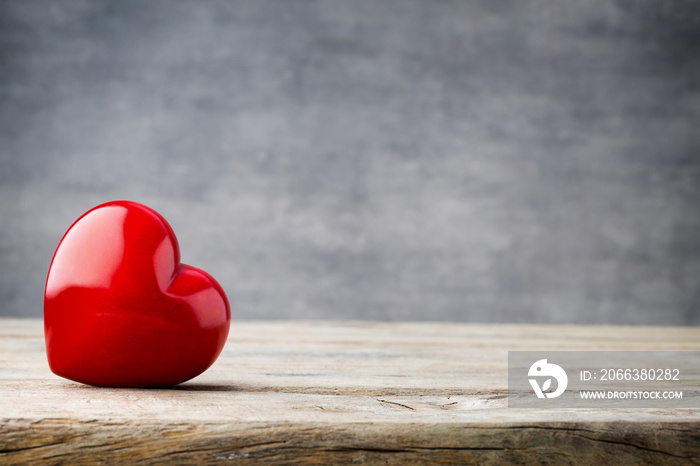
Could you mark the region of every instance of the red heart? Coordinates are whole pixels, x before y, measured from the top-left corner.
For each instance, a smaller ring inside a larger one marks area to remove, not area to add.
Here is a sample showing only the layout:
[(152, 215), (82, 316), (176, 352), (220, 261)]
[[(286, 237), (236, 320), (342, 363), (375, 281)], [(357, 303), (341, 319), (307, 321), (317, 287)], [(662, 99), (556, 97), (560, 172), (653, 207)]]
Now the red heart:
[(204, 271), (180, 263), (179, 247), (173, 230), (163, 217), (146, 206), (131, 201), (114, 201), (96, 207), (85, 213), (69, 228), (58, 245), (49, 269), (44, 296), (44, 320), (46, 347), (50, 369), (56, 374), (71, 380), (97, 386), (124, 387), (160, 387), (178, 384), (197, 376), (213, 364), (223, 348), (229, 331), (230, 319), (229, 303), (221, 286)]

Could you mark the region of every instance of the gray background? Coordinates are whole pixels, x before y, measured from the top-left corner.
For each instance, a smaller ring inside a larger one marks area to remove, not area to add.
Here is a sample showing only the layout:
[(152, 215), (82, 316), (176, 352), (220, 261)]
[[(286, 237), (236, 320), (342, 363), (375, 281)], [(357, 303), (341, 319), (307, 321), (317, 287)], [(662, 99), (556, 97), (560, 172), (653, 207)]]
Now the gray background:
[(40, 317), (45, 276), (55, 246), (70, 223), (91, 206), (113, 199), (130, 199), (152, 206), (169, 220), (179, 237), (184, 262), (206, 269), (220, 281), (231, 299), (234, 318), (433, 320), (567, 323), (698, 324), (700, 320), (700, 4), (690, 1), (449, 1), (427, 0), (198, 2), (172, 1), (16, 1), (0, 1), (0, 314)]

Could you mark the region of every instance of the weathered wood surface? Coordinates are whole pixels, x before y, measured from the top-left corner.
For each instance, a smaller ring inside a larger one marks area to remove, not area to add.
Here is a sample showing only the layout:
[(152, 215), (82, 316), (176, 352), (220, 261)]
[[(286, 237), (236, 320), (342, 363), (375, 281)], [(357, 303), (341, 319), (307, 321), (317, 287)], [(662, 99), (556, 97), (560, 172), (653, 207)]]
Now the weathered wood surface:
[(45, 359), (41, 321), (35, 320), (0, 320), (0, 464), (47, 463), (195, 462), (314, 463), (476, 463), (677, 464), (700, 463), (700, 409), (541, 410), (507, 408), (507, 350), (577, 349), (594, 350), (700, 350), (700, 328), (602, 327), (437, 324), (429, 323), (234, 322), (229, 342), (217, 363), (200, 377), (170, 390), (103, 389), (70, 382), (50, 373)]

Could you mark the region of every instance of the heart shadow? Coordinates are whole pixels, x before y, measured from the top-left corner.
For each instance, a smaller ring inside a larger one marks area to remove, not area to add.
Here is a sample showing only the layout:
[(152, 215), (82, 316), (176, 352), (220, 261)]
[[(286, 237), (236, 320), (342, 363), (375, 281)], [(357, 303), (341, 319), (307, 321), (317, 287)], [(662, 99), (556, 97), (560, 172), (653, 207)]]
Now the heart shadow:
[(211, 392), (242, 391), (246, 391), (246, 388), (223, 384), (201, 383), (195, 383), (191, 384), (182, 384), (167, 388), (171, 390), (189, 391), (204, 392)]

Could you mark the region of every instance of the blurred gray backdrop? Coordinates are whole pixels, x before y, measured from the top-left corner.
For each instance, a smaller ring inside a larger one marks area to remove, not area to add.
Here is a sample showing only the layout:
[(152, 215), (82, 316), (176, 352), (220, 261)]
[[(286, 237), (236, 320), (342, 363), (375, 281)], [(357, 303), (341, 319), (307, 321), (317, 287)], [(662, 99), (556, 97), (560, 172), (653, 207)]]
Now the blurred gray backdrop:
[(485, 1), (397, 0), (325, 1), (15, 1), (0, 1), (0, 315), (41, 317), (44, 279), (55, 246), (72, 221), (92, 206), (114, 199), (129, 199), (152, 206), (168, 219), (180, 239), (183, 262), (206, 269), (222, 283), (231, 300), (234, 319), (356, 319), (628, 324), (700, 324), (700, 3), (691, 1)]

